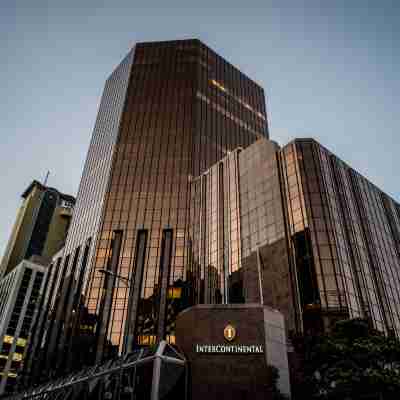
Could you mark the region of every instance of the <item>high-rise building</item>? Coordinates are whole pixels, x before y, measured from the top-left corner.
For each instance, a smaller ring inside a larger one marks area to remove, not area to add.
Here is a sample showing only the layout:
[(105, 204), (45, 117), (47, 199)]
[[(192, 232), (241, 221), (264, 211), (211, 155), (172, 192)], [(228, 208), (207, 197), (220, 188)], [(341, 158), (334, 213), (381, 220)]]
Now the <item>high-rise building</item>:
[[(175, 343), (177, 314), (191, 306), (201, 304), (184, 314), (180, 341), (188, 328), (191, 340), (203, 339), (192, 324), (196, 315), (207, 315), (207, 321), (215, 321), (212, 311), (218, 312), (218, 329), (202, 325), (208, 348), (225, 348), (231, 340), (260, 340), (265, 342), (265, 363), (280, 358), (266, 340), (277, 336), (280, 350), (286, 349), (286, 338), (295, 333), (325, 331), (339, 318), (365, 317), (377, 330), (400, 337), (400, 205), (313, 139), (297, 139), (281, 148), (269, 139), (263, 90), (198, 40), (138, 43), (110, 76), (106, 83), (85, 165), (71, 227), (64, 248), (53, 259), (46, 282), (47, 289), (34, 340), (29, 344), (31, 355), (26, 373), (36, 381), (125, 353), (139, 361), (143, 353), (131, 353), (132, 348), (150, 352), (163, 338), (171, 344)], [(218, 377), (216, 366), (222, 371), (227, 364), (211, 351), (209, 379)], [(104, 378), (104, 387), (123, 386), (123, 379)], [(128, 374), (126, 386), (134, 390), (139, 384)], [(268, 329), (265, 322), (267, 312), (276, 323)], [(59, 381), (55, 390), (71, 384)], [(99, 369), (85, 371), (87, 379)], [(234, 318), (241, 332), (235, 336)], [(185, 347), (193, 349), (194, 343), (186, 342)], [(242, 398), (250, 392), (244, 386)], [(272, 311), (255, 302), (281, 311)], [(157, 364), (147, 378), (161, 366)], [(190, 357), (200, 357), (194, 350)], [(88, 383), (88, 390), (97, 393)], [(236, 305), (226, 303), (253, 303)]]
[(110, 76), (105, 87), (77, 198), (76, 208), (65, 247), (61, 270), (65, 277), (51, 304), (55, 321), (47, 332), (49, 365), (69, 363), (54, 354), (66, 354), (65, 349), (71, 346), (72, 333), (81, 328), (85, 319), (92, 321), (95, 350), (91, 349), (97, 360), (118, 351), (127, 351), (135, 345), (150, 344), (163, 337), (174, 342), (174, 328), (168, 315), (171, 309), (167, 303), (181, 291), (187, 300), (191, 297), (186, 268), (189, 261), (190, 190), (192, 177), (197, 176), (238, 146), (245, 147), (262, 137), (268, 137), (264, 90), (198, 40), (183, 40), (166, 42), (138, 43)]
[(19, 371), (21, 367), (26, 350), (29, 337), (38, 311), (37, 306), (39, 298), (43, 290), (44, 279), (47, 269), (43, 266), (35, 262), (24, 260), (0, 281), (0, 394), (11, 391), (14, 389)]
[(64, 194), (53, 188), (46, 186), (35, 180), (34, 180), (24, 192), (22, 195), (23, 201), (20, 208), (0, 266), (0, 277), (4, 276), (19, 264), (23, 259), (28, 259), (33, 255), (37, 255), (46, 258), (50, 261), (53, 255), (63, 247), (72, 215), (72, 210), (76, 199), (72, 196)]

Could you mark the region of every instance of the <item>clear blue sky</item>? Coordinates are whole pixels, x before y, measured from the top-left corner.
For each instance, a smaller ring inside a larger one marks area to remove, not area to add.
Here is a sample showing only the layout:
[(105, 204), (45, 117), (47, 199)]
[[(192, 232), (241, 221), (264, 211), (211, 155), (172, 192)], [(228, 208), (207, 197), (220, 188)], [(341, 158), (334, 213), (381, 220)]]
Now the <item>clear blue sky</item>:
[(400, 6), (397, 0), (365, 1), (263, 0), (257, 1), (213, 0), (159, 1), (149, 0), (78, 1), (40, 0), (2, 0), (0, 4), (0, 179), (1, 195), (0, 218), (0, 258), (3, 254), (20, 202), (20, 195), (33, 179), (43, 180), (47, 170), (51, 171), (49, 184), (67, 193), (76, 194), (105, 79), (136, 41), (163, 40), (196, 37), (203, 41), (266, 89), (271, 137), (283, 145), (294, 137), (313, 137), (398, 200), (400, 196), (398, 175), (400, 152), (399, 120), (400, 90)]

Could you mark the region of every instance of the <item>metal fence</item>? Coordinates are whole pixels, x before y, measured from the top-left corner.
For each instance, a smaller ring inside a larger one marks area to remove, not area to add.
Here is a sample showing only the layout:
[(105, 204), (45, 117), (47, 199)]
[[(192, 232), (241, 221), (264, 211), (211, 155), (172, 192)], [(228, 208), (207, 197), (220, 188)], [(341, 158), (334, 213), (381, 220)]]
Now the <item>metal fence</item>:
[(69, 375), (6, 397), (7, 400), (20, 400), (24, 399), (47, 400), (150, 400), (188, 399), (188, 369), (185, 357), (165, 341), (161, 341), (156, 348), (144, 348), (117, 359), (108, 361), (104, 363), (83, 369)]

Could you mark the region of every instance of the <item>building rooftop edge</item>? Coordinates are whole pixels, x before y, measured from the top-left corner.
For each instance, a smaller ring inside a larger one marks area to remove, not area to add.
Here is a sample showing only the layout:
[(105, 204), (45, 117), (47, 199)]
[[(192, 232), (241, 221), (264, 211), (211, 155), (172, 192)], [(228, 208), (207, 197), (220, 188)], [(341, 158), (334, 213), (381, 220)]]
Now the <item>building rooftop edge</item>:
[(140, 41), (134, 42), (130, 49), (128, 53), (133, 50), (135, 46), (157, 44), (162, 44), (186, 42), (196, 42), (201, 45), (207, 48), (215, 54), (220, 57), (224, 59), (224, 61), (238, 71), (250, 81), (258, 87), (264, 92), (266, 91), (263, 86), (254, 79), (249, 77), (248, 75), (236, 66), (229, 61), (222, 55), (216, 51), (202, 40), (198, 38), (195, 38), (190, 38), (182, 39), (160, 40)]
[(288, 146), (297, 142), (306, 142), (313, 143), (319, 146), (345, 165), (345, 166), (349, 168), (353, 171), (359, 176), (366, 180), (370, 184), (376, 188), (379, 192), (383, 194), (389, 198), (397, 204), (400, 204), (400, 202), (383, 190), (368, 178), (360, 172), (354, 168), (347, 162), (345, 161), (339, 156), (323, 145), (317, 140), (311, 137), (298, 137), (294, 138), (287, 143), (281, 146), (282, 151)]
[(39, 189), (44, 190), (53, 190), (57, 192), (60, 196), (62, 199), (73, 202), (74, 203), (76, 202), (76, 198), (74, 196), (60, 192), (59, 190), (53, 187), (46, 186), (37, 180), (33, 180), (25, 190), (22, 194), (21, 197), (26, 198), (30, 193), (33, 189), (35, 186), (39, 187)]

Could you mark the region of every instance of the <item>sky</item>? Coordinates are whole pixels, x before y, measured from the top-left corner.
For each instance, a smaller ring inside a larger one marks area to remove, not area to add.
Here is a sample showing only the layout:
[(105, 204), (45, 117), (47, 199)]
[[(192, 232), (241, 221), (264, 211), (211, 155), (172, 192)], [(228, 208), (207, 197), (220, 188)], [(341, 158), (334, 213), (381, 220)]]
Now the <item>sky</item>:
[(296, 137), (313, 137), (394, 198), (400, 202), (400, 190), (398, 177), (400, 149), (400, 81), (399, 77), (400, 65), (400, 7), (397, 1), (339, 0), (334, 1), (298, 0), (213, 0), (159, 1), (115, 0), (106, 2), (87, 0), (1, 0), (0, 5), (0, 169), (1, 202), (0, 207), (0, 258), (4, 252), (21, 200), (21, 195), (33, 179), (44, 181), (46, 172), (50, 171), (48, 184), (63, 192), (76, 195), (105, 80), (137, 41), (147, 41), (198, 38), (258, 83), (265, 89), (271, 139), (283, 145)]

